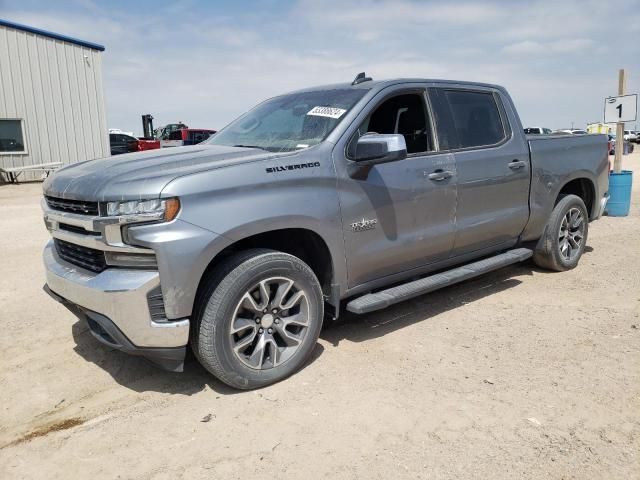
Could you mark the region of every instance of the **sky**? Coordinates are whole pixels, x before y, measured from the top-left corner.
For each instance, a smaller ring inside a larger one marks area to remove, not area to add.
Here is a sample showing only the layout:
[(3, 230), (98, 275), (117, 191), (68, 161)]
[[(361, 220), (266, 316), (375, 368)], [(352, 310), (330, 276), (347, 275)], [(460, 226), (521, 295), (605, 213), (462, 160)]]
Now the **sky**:
[(525, 127), (584, 128), (588, 122), (602, 121), (604, 97), (617, 95), (618, 69), (627, 69), (627, 94), (640, 91), (640, 0), (607, 2), (601, 0), (456, 2), (401, 0), (299, 0), (295, 1), (255, 0), (219, 1), (193, 0), (180, 1), (0, 0), (0, 18), (52, 31), (104, 45), (103, 68), (108, 127), (141, 133), (141, 114), (152, 113), (155, 126), (181, 121), (193, 128), (219, 129), (263, 99), (288, 91), (328, 83), (349, 82), (362, 70), (375, 79), (410, 77), (480, 81), (503, 85), (509, 90)]

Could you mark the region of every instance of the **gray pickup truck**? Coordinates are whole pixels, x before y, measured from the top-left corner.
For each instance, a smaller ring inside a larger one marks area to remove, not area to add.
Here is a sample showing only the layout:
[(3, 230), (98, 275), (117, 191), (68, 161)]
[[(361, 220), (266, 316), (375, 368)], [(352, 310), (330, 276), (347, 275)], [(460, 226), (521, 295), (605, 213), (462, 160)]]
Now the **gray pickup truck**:
[(538, 266), (557, 271), (575, 268), (585, 247), (589, 222), (602, 216), (608, 196), (607, 138), (602, 135), (526, 137), (510, 96), (501, 86), (466, 82), (417, 79), (374, 81), (361, 74), (352, 82), (303, 90), (269, 99), (246, 113), (211, 138), (195, 146), (141, 152), (79, 163), (59, 170), (44, 183), (44, 221), (53, 238), (45, 247), (46, 291), (85, 322), (99, 342), (129, 353), (142, 355), (172, 371), (181, 371), (188, 345), (205, 368), (223, 382), (240, 389), (256, 388), (281, 380), (304, 366), (314, 348), (324, 321), (336, 318), (342, 308), (357, 314), (366, 313), (531, 257)]

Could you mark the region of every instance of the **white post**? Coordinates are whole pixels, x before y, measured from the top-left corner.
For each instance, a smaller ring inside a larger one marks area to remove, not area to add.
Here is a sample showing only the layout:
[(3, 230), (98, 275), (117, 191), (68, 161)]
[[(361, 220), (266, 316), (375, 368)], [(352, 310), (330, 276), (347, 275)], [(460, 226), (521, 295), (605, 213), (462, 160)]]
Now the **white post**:
[[(622, 166), (622, 159), (624, 144), (624, 122), (618, 122), (616, 130), (616, 140), (614, 162), (614, 173), (620, 173)], [(625, 95), (625, 73), (624, 69), (619, 69), (619, 76), (618, 95)]]

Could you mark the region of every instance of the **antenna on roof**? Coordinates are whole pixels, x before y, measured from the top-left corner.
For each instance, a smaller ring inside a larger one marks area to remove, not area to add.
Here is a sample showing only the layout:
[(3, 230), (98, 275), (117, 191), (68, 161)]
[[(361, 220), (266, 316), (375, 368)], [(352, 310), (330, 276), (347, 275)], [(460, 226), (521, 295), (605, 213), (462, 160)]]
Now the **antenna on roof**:
[(370, 81), (373, 79), (370, 77), (366, 77), (366, 76), (365, 72), (360, 72), (360, 73), (356, 75), (355, 79), (353, 80), (352, 85), (357, 85), (366, 81)]

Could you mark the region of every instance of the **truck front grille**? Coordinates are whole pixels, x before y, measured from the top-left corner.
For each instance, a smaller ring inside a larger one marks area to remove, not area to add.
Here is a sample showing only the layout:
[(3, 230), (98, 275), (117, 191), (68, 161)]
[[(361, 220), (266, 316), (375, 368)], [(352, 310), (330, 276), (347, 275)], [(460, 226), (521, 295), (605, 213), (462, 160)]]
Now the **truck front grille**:
[(97, 202), (63, 199), (47, 196), (45, 196), (47, 204), (51, 209), (73, 213), (97, 216), (99, 213), (99, 204)]
[(106, 269), (106, 264), (104, 252), (102, 251), (77, 245), (58, 239), (54, 239), (56, 250), (58, 254), (63, 260), (83, 268), (99, 273)]

